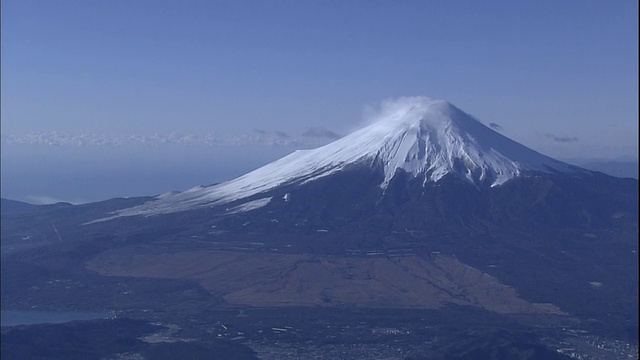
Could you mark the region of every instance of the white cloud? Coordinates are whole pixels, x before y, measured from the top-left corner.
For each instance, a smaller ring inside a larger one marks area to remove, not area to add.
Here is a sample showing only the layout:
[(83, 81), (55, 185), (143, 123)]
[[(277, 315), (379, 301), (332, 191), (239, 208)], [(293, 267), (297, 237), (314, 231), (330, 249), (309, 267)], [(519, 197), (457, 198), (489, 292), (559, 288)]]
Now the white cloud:
[(55, 132), (36, 132), (24, 135), (2, 135), (2, 143), (8, 145), (31, 145), (65, 147), (101, 147), (106, 146), (111, 147), (132, 146), (159, 147), (169, 145), (196, 146), (244, 146), (251, 145), (274, 146), (315, 146), (327, 143), (321, 139), (311, 139), (306, 136), (284, 136), (282, 132), (255, 132), (248, 134), (229, 134), (219, 135), (215, 133), (201, 134), (181, 134), (174, 132), (167, 134), (135, 135), (123, 134), (117, 135), (89, 134), (74, 134)]

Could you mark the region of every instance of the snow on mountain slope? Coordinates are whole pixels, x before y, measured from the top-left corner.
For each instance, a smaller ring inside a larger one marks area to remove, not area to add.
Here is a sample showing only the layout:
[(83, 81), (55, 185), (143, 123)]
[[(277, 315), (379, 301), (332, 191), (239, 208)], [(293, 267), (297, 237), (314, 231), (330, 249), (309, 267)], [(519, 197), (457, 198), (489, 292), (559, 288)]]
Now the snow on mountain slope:
[[(300, 184), (330, 175), (352, 164), (366, 164), (372, 166), (383, 165), (385, 177), (380, 187), (384, 189), (399, 168), (416, 177), (424, 177), (424, 182), (437, 181), (447, 174), (453, 173), (472, 183), (489, 182), (494, 186), (502, 184), (526, 171), (571, 171), (575, 168), (536, 152), (509, 139), (489, 128), (446, 101), (429, 99), (424, 97), (411, 97), (384, 104), (374, 123), (320, 148), (296, 152), (231, 181), (208, 187), (195, 187), (184, 192), (164, 194), (152, 201), (136, 207), (119, 211), (115, 216), (150, 215), (175, 212), (236, 201), (288, 184)], [(261, 201), (259, 205), (266, 205), (269, 201)]]

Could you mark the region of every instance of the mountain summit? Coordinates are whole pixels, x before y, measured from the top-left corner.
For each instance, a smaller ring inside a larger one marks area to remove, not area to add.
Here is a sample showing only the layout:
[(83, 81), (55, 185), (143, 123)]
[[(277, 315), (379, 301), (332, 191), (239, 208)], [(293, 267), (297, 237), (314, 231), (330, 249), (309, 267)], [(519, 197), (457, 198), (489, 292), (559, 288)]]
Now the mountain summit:
[[(528, 172), (571, 172), (579, 169), (543, 155), (511, 140), (486, 126), (471, 116), (444, 100), (432, 100), (425, 97), (411, 97), (385, 103), (372, 124), (331, 143), (313, 150), (300, 150), (238, 178), (221, 184), (207, 187), (196, 187), (180, 193), (161, 194), (155, 201), (130, 209), (119, 211), (118, 216), (162, 214), (234, 202), (285, 185), (302, 184), (331, 175), (353, 165), (362, 165), (383, 170), (385, 175), (379, 186), (384, 190), (399, 171), (406, 172), (414, 178), (423, 178), (425, 183), (438, 181), (448, 174), (453, 174), (475, 185), (498, 186), (513, 178)], [(246, 205), (245, 210), (266, 205), (268, 198)]]

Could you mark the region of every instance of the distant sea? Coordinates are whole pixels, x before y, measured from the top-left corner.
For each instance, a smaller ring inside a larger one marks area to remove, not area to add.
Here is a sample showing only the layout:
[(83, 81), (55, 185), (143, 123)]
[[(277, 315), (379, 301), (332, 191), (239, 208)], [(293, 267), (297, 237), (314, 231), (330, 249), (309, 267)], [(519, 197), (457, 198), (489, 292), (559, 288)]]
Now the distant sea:
[(105, 319), (113, 316), (113, 313), (99, 312), (55, 312), (33, 311), (0, 311), (0, 322), (2, 327), (8, 326), (25, 325), (48, 323), (52, 323), (56, 324), (60, 323), (64, 323), (77, 320), (86, 320)]

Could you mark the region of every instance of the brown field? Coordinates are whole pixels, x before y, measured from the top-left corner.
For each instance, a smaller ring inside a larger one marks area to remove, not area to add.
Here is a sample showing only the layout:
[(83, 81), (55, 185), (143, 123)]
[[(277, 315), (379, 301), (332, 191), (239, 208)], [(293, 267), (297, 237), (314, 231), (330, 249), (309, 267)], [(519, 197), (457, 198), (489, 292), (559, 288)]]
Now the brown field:
[(229, 304), (259, 307), (268, 306), (343, 306), (417, 308), (436, 309), (449, 303), (477, 307), (503, 314), (528, 313), (562, 314), (559, 308), (551, 304), (532, 304), (520, 298), (513, 288), (502, 284), (493, 277), (475, 268), (465, 265), (452, 256), (440, 255), (430, 258), (416, 256), (398, 257), (373, 257), (369, 258), (322, 256), (298, 254), (249, 253), (203, 250), (159, 253), (151, 248), (146, 251), (138, 247), (134, 250), (126, 248), (106, 251), (86, 262), (85, 267), (106, 276), (117, 276), (186, 279), (195, 279), (208, 291), (225, 299)]

